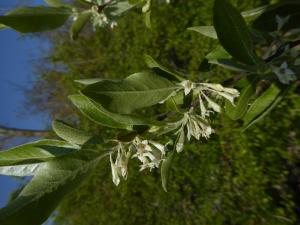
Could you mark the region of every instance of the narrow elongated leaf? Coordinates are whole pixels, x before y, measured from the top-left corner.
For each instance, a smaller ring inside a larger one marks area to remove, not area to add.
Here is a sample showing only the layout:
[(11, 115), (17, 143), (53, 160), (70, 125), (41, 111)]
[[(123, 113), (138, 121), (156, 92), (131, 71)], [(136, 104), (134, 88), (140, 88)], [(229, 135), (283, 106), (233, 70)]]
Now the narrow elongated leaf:
[(36, 174), (40, 167), (44, 163), (37, 163), (33, 164), (30, 164), (14, 166), (8, 166), (0, 167), (0, 173), (1, 175), (16, 176), (24, 177), (25, 176), (32, 176)]
[(145, 54), (147, 55), (144, 55), (145, 62), (149, 68), (154, 69), (152, 68), (157, 68), (172, 76), (163, 76), (166, 78), (170, 80), (178, 81), (182, 81), (185, 79), (179, 75), (180, 73), (178, 72), (176, 73), (164, 66), (160, 64), (149, 55)]
[(173, 151), (169, 153), (166, 159), (162, 162), (161, 169), (161, 175), (162, 185), (163, 189), (167, 192), (167, 185), (169, 177), (169, 173), (171, 168), (171, 166), (174, 156), (174, 152), (176, 151)]
[(273, 84), (264, 92), (264, 93), (255, 100), (249, 109), (245, 117), (244, 118), (244, 124), (247, 128), (251, 122), (255, 120), (269, 108), (278, 97), (280, 95), (281, 91), (281, 90), (277, 85)]
[(60, 158), (46, 163), (39, 169), (37, 173), (19, 195), (19, 196), (8, 205), (0, 210), (0, 225), (40, 225), (46, 220), (57, 206), (64, 196), (68, 194), (79, 186), (85, 178), (86, 179), (94, 167), (106, 154), (101, 154), (94, 151), (83, 150), (71, 155)]
[(72, 40), (78, 39), (77, 38), (79, 34), (90, 19), (92, 15), (92, 13), (90, 9), (79, 14), (76, 19), (73, 23), (71, 27), (70, 34)]
[(131, 4), (126, 0), (122, 0), (120, 1), (116, 1), (116, 3), (114, 4), (109, 4), (106, 8), (105, 6), (104, 12), (109, 18), (114, 19), (120, 16), (134, 7), (136, 6), (132, 4)]
[(254, 46), (248, 29), (244, 20), (238, 11), (226, 0), (216, 0), (214, 6), (214, 12), (213, 18), (214, 26), (216, 30), (218, 38), (223, 47), (235, 58), (240, 61), (246, 64), (251, 65), (255, 64), (258, 60), (254, 50)]
[(81, 149), (77, 146), (62, 141), (50, 140), (42, 140), (34, 142), (15, 147), (5, 151), (0, 151), (0, 166), (4, 166), (19, 165), (37, 163), (48, 161), (53, 159), (59, 157), (72, 153)]
[(142, 2), (142, 0), (128, 0), (128, 3), (134, 5), (132, 4), (136, 4)]
[(82, 113), (95, 122), (101, 125), (110, 127), (115, 128), (132, 130), (133, 126), (146, 125), (154, 125), (159, 126), (164, 124), (164, 123), (146, 118), (130, 115), (123, 115), (110, 112), (105, 109), (100, 105), (96, 103), (84, 96), (80, 95), (73, 95), (69, 97), (73, 103)]
[(242, 118), (246, 113), (248, 109), (249, 102), (251, 98), (255, 93), (255, 86), (256, 82), (251, 82), (253, 83), (249, 83), (241, 92), (241, 94), (235, 107), (228, 101), (226, 101), (225, 109), (228, 116), (233, 120), (237, 120)]
[(45, 7), (39, 6), (41, 7), (24, 7), (15, 9), (4, 16), (0, 16), (0, 23), (1, 23), (11, 28), (23, 33), (40, 32), (55, 29), (63, 25), (71, 14), (71, 9), (64, 7)]
[(82, 145), (92, 138), (94, 136), (85, 132), (74, 128), (61, 121), (56, 120), (52, 122), (52, 127), (56, 134), (64, 140), (74, 144)]
[(269, 107), (267, 107), (265, 111), (264, 111), (258, 116), (250, 122), (247, 125), (243, 130), (244, 131), (253, 125), (261, 120), (271, 112), (280, 102), (284, 97), (288, 91), (289, 91), (290, 87), (285, 88), (287, 89), (282, 90), (275, 100), (271, 103)]
[(256, 8), (245, 11), (244, 10), (241, 14), (243, 18), (251, 18), (260, 16), (262, 14), (268, 9), (269, 5), (266, 5)]
[(73, 80), (76, 82), (83, 85), (90, 85), (104, 80), (101, 78), (89, 78), (91, 79), (87, 79)]
[(220, 59), (229, 59), (233, 57), (221, 46), (217, 46), (217, 47), (205, 56), (205, 57), (208, 61), (212, 61)]
[(203, 35), (214, 39), (218, 39), (218, 37), (214, 27), (212, 26), (198, 26), (196, 27), (192, 27), (188, 28), (188, 30), (195, 31)]
[(60, 0), (44, 0), (44, 2), (46, 2), (49, 6), (58, 7), (71, 7), (71, 6), (67, 4)]
[(210, 60), (209, 63), (218, 65), (223, 67), (227, 69), (239, 72), (256, 72), (256, 70), (257, 70), (255, 66), (251, 66), (239, 63), (234, 60), (230, 59), (218, 59), (216, 60)]
[(134, 111), (134, 110), (154, 105), (168, 98), (179, 86), (172, 82), (149, 71), (144, 71), (146, 72), (137, 73), (130, 76), (123, 80), (119, 81), (113, 81), (105, 80), (88, 86), (82, 90), (82, 93), (88, 97), (99, 103), (106, 109), (113, 112), (119, 113), (128, 114)]

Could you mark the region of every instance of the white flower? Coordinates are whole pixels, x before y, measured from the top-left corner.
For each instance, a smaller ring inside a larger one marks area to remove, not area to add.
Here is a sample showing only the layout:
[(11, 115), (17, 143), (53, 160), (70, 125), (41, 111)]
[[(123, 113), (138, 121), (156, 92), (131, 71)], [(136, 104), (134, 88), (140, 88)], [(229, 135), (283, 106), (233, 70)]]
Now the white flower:
[(115, 185), (117, 185), (120, 183), (120, 179), (121, 175), (124, 179), (127, 179), (128, 171), (128, 164), (131, 154), (131, 150), (126, 151), (122, 143), (118, 143), (118, 147), (117, 145), (115, 148), (117, 151), (117, 156), (115, 162), (113, 162), (112, 155), (111, 153), (110, 155), (110, 159), (112, 174), (112, 179)]
[(146, 4), (142, 7), (142, 12), (145, 13), (149, 11), (151, 7), (151, 3), (153, 3), (151, 1), (153, 0), (146, 0)]
[(117, 186), (118, 186), (120, 182), (119, 171), (118, 166), (117, 168), (116, 163), (114, 163), (112, 158), (112, 154), (110, 154), (110, 160), (112, 173), (112, 177), (113, 183)]
[(136, 149), (136, 154), (133, 155), (133, 158), (137, 157), (142, 163), (140, 171), (145, 169), (148, 168), (151, 170), (156, 167), (157, 168), (159, 167), (160, 163), (165, 155), (165, 146), (164, 146), (159, 143), (152, 141), (145, 140), (141, 141), (137, 136), (134, 141), (134, 145)]
[(297, 78), (293, 70), (292, 70), (288, 68), (288, 64), (285, 62), (283, 63), (282, 63), (280, 67), (273, 66), (273, 65), (271, 66), (272, 70), (276, 75), (280, 81), (281, 82), (284, 84), (288, 84), (292, 81), (296, 80)]
[(110, 24), (110, 28), (112, 29), (118, 25), (116, 21), (111, 21)]
[(176, 150), (178, 153), (182, 152), (184, 147), (185, 137), (184, 129), (181, 129), (176, 145)]
[(203, 95), (207, 101), (208, 103), (208, 107), (214, 110), (214, 111), (219, 113), (220, 111), (221, 113), (221, 107), (215, 102), (203, 93)]
[(195, 84), (189, 80), (184, 80), (186, 81), (183, 81), (179, 84), (184, 88), (184, 92), (186, 96), (187, 95), (195, 88)]
[(232, 104), (234, 103), (234, 99), (239, 96), (239, 91), (235, 89), (231, 88), (227, 88), (222, 86), (223, 85), (217, 84), (201, 83), (202, 87), (203, 85), (202, 89), (208, 91), (212, 92), (225, 98), (231, 102)]
[[(206, 138), (206, 139), (210, 138), (210, 135), (215, 132), (214, 131), (206, 119), (196, 114), (195, 114), (192, 109), (190, 112), (184, 114), (184, 116), (182, 120), (182, 127), (176, 132), (181, 134), (180, 135), (178, 143), (180, 144), (184, 142), (184, 139), (182, 138), (182, 134), (184, 134), (184, 127), (186, 128), (187, 132), (187, 139), (190, 140), (192, 136), (193, 137), (198, 140), (202, 137)], [(178, 149), (181, 150), (179, 147), (182, 147), (179, 145)]]

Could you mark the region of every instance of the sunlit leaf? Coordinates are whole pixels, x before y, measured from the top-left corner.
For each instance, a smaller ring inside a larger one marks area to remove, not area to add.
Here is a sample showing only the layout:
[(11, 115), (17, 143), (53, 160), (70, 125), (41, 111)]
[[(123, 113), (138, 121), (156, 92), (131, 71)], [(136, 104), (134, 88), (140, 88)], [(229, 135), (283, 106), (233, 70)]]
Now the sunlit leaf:
[(105, 109), (100, 105), (96, 103), (84, 96), (80, 95), (73, 95), (69, 97), (73, 103), (82, 113), (93, 121), (101, 125), (110, 127), (115, 128), (132, 130), (133, 126), (146, 125), (154, 125), (159, 126), (165, 123), (137, 116), (129, 115), (124, 115), (111, 112)]
[(146, 72), (137, 73), (130, 76), (123, 80), (117, 81), (104, 80), (94, 84), (88, 86), (82, 90), (82, 93), (95, 101), (99, 103), (106, 109), (113, 112), (125, 114), (128, 114), (134, 111), (134, 110), (154, 105), (168, 98), (174, 91), (179, 86), (172, 82), (149, 71), (144, 71)]
[(71, 155), (60, 158), (43, 164), (37, 173), (25, 187), (15, 200), (14, 200), (5, 207), (0, 210), (0, 225), (40, 225), (47, 219), (60, 202), (64, 196), (71, 193), (75, 189), (90, 175), (92, 170), (99, 161), (102, 158), (107, 154), (94, 151), (84, 150)]
[(71, 5), (69, 5), (60, 0), (44, 0), (44, 2), (46, 2), (49, 6), (58, 7), (71, 7)]
[(33, 164), (29, 164), (13, 166), (6, 166), (0, 167), (0, 173), (1, 175), (16, 176), (24, 177), (25, 176), (31, 176), (35, 175), (40, 168), (43, 164), (44, 163), (35, 163)]
[(198, 26), (196, 27), (192, 27), (188, 28), (188, 30), (195, 31), (203, 35), (214, 39), (218, 39), (218, 37), (214, 27), (212, 26)]
[(48, 161), (53, 159), (59, 157), (75, 152), (80, 149), (78, 146), (67, 143), (63, 141), (49, 140), (41, 140), (30, 143), (18, 146), (5, 151), (0, 151), (0, 166), (5, 166), (18, 165), (38, 163)]
[(63, 139), (71, 143), (75, 144), (82, 145), (92, 138), (94, 136), (85, 132), (74, 128), (61, 121), (56, 120), (52, 122), (52, 127), (56, 134)]
[(55, 29), (63, 25), (71, 14), (71, 9), (64, 7), (45, 7), (41, 6), (39, 7), (23, 7), (15, 9), (11, 11), (7, 14), (3, 16), (0, 16), (0, 23), (1, 23), (11, 28), (23, 33), (38, 32), (46, 31)]

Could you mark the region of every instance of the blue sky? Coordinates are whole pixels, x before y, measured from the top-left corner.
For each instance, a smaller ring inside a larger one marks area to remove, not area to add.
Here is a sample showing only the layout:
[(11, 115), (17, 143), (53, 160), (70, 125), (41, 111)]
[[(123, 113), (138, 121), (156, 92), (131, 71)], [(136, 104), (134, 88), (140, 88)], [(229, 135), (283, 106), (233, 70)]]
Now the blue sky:
[[(44, 114), (36, 115), (32, 115), (25, 113), (26, 109), (24, 106), (24, 98), (23, 90), (30, 88), (34, 79), (34, 67), (40, 57), (43, 57), (43, 50), (47, 49), (48, 45), (45, 41), (37, 38), (27, 37), (21, 35), (14, 31), (6, 29), (6, 30), (0, 31), (0, 103), (1, 107), (0, 114), (0, 124), (2, 125), (21, 128), (32, 129), (45, 129), (50, 123), (48, 116)], [(6, 204), (10, 192), (20, 185), (17, 180), (9, 177), (0, 176), (0, 207), (2, 207)], [(4, 13), (11, 8), (15, 6), (20, 2), (27, 5), (42, 4), (42, 0), (0, 0), (0, 14)]]

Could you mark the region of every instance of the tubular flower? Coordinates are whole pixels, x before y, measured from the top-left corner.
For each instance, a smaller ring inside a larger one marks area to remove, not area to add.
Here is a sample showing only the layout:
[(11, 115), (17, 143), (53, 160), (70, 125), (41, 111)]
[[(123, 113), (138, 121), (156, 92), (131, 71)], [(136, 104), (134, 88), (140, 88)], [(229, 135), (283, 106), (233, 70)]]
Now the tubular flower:
[(118, 146), (115, 147), (117, 151), (117, 156), (115, 162), (114, 162), (112, 158), (112, 154), (110, 154), (110, 159), (112, 174), (112, 178), (115, 185), (118, 185), (120, 182), (120, 177), (122, 177), (126, 180), (127, 179), (128, 171), (128, 163), (131, 156), (131, 150), (126, 151), (122, 143), (118, 143)]
[(133, 145), (134, 145), (136, 149), (136, 153), (134, 154), (132, 158), (138, 158), (141, 162), (142, 163), (140, 171), (141, 171), (147, 168), (150, 168), (150, 172), (153, 168), (158, 168), (161, 162), (165, 155), (165, 146), (153, 141), (143, 140), (143, 141), (136, 137), (137, 138), (133, 141)]
[(239, 92), (236, 89), (223, 87), (223, 86), (219, 84), (201, 83), (194, 83), (188, 80), (185, 80), (178, 85), (182, 86), (178, 89), (180, 90), (184, 90), (185, 95), (187, 95), (193, 90), (194, 94), (198, 96), (200, 109), (201, 113), (201, 117), (205, 118), (209, 116), (211, 112), (217, 112), (217, 113), (221, 112), (221, 107), (216, 101), (217, 99), (221, 97), (226, 99), (232, 103), (233, 105), (234, 103), (234, 99), (239, 96)]

